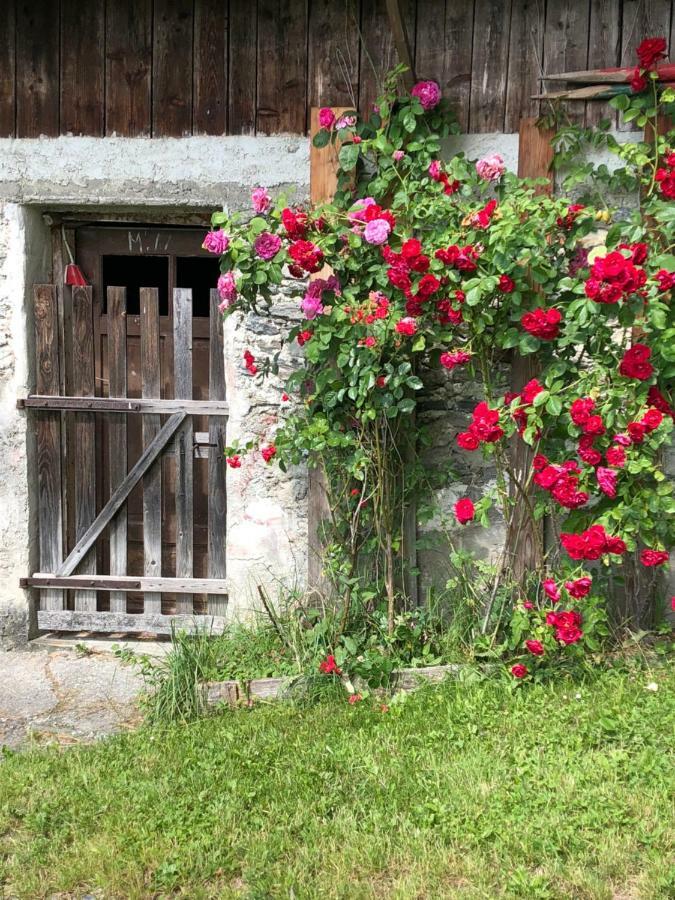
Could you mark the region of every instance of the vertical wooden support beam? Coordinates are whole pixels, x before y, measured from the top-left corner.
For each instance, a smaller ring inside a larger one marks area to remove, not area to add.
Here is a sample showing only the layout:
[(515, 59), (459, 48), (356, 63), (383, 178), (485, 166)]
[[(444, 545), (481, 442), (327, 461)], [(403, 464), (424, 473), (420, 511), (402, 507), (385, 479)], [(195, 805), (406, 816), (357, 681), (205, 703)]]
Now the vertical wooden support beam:
[[(224, 450), (226, 442), (226, 426), (222, 417), (209, 417), (208, 500), (208, 578), (226, 578), (226, 535), (227, 513), (226, 490), (226, 464), (224, 456)], [(224, 346), (223, 341), (223, 318), (218, 308), (219, 299), (217, 290), (211, 290), (210, 295), (209, 385), (209, 400), (225, 400)], [(208, 613), (215, 615), (225, 615), (227, 607), (227, 597), (220, 595), (208, 595)]]
[[(74, 433), (75, 445), (73, 449), (75, 490), (75, 533), (77, 540), (86, 532), (96, 517), (96, 482), (95, 419), (94, 414), (77, 412), (74, 417)], [(73, 347), (73, 389), (76, 396), (95, 396), (92, 287), (73, 287), (72, 296)], [(80, 591), (75, 594), (75, 611), (96, 611), (96, 591)], [(96, 574), (96, 553), (93, 547), (79, 565), (79, 574)]]
[(416, 79), (413, 60), (410, 45), (406, 31), (400, 0), (386, 0), (387, 13), (391, 30), (394, 38), (394, 42), (397, 50), (399, 61), (407, 67), (406, 71), (403, 75), (403, 80), (408, 90), (412, 88)]
[[(36, 415), (36, 432), (39, 504), (38, 517), (40, 569), (44, 572), (55, 572), (63, 558), (63, 535), (61, 493), (61, 413), (44, 411)], [(36, 354), (36, 389), (39, 394), (60, 394), (60, 379), (58, 345), (58, 316), (56, 292), (53, 285), (35, 285), (34, 290), (34, 303)], [(42, 590), (41, 605), (44, 610), (60, 610), (64, 608), (63, 591), (55, 589)]]
[[(175, 488), (176, 510), (176, 578), (193, 577), (193, 421), (189, 415), (176, 435), (176, 477)], [(192, 399), (193, 386), (192, 373), (192, 290), (175, 288), (173, 292), (174, 379), (174, 393), (176, 399)], [(178, 594), (176, 601), (176, 614), (191, 614), (193, 610), (192, 594)]]
[[(160, 342), (158, 292), (156, 288), (140, 288), (141, 321), (141, 360), (142, 394), (143, 398), (160, 398), (161, 392), (160, 361)], [(155, 464), (143, 478), (143, 528), (144, 550), (144, 575), (156, 577), (161, 576), (161, 465)], [(142, 435), (144, 449), (156, 438), (161, 429), (160, 416), (155, 414), (143, 415)], [(144, 593), (144, 614), (161, 614), (161, 593)]]
[[(126, 317), (126, 287), (108, 287), (107, 294), (109, 397), (127, 397), (127, 340)], [(122, 414), (112, 414), (108, 416), (109, 464), (110, 492), (114, 491), (127, 475), (127, 416)], [(110, 525), (110, 575), (127, 575), (127, 508), (125, 504)], [(126, 613), (126, 593), (121, 591), (110, 591), (110, 611)]]

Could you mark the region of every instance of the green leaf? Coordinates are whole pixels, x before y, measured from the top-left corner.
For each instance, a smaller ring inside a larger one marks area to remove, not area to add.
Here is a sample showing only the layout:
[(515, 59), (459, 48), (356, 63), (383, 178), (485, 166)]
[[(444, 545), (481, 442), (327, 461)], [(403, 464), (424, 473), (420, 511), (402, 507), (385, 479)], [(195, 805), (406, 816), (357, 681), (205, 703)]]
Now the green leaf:
[(313, 142), (313, 147), (321, 149), (327, 146), (330, 140), (330, 133), (327, 129), (322, 129), (314, 135)]
[(414, 410), (415, 406), (415, 401), (411, 398), (405, 398), (398, 403), (398, 408), (402, 413), (409, 414)]
[(561, 414), (562, 408), (562, 401), (557, 397), (550, 396), (546, 403), (546, 410), (549, 414), (553, 416), (557, 416)]
[(264, 231), (268, 228), (268, 223), (264, 218), (260, 217), (254, 217), (249, 223), (249, 229), (253, 235), (257, 235)]
[(339, 159), (341, 167), (346, 171), (350, 171), (354, 169), (358, 160), (360, 152), (360, 145), (351, 143), (342, 146), (339, 152)]
[(424, 335), (418, 335), (415, 339), (412, 345), (412, 351), (417, 352), (421, 351), (425, 349), (426, 343)]

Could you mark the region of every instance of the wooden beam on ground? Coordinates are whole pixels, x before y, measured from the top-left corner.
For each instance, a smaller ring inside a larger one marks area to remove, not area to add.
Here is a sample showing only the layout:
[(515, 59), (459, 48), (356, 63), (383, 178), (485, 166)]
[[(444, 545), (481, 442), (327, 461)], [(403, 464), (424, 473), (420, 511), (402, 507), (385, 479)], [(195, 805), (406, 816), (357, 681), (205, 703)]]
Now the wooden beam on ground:
[(17, 400), (17, 408), (72, 411), (88, 411), (93, 413), (146, 414), (166, 415), (184, 411), (187, 415), (228, 416), (228, 403), (219, 401), (178, 399), (140, 398), (136, 399), (53, 395), (38, 393)]
[(52, 631), (86, 631), (104, 633), (118, 632), (139, 633), (171, 634), (174, 630), (195, 633), (199, 631), (216, 634), (222, 634), (228, 626), (224, 618), (205, 615), (196, 616), (178, 615), (173, 616), (159, 614), (155, 615), (102, 612), (89, 613), (73, 611), (43, 611), (38, 613), (38, 626), (41, 630)]

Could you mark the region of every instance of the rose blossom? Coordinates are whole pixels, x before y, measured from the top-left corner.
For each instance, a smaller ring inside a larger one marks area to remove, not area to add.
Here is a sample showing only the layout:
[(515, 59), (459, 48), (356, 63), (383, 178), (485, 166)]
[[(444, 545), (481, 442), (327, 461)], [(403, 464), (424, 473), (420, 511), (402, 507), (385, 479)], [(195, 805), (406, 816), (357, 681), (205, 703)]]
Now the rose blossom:
[(441, 365), (448, 370), (451, 371), (456, 367), (464, 364), (471, 359), (471, 354), (464, 351), (457, 351), (453, 352), (446, 352), (442, 353), (439, 360)]
[(221, 255), (227, 251), (231, 239), (220, 229), (214, 231), (210, 231), (206, 234), (202, 244), (202, 248), (215, 254)]
[(514, 664), (511, 669), (511, 673), (515, 678), (520, 679), (524, 678), (528, 674), (528, 670), (526, 665), (520, 664)]
[(251, 197), (252, 205), (255, 212), (259, 214), (265, 214), (271, 205), (271, 199), (267, 191), (264, 187), (258, 187), (252, 191)]
[(592, 578), (588, 576), (584, 576), (573, 581), (569, 581), (565, 582), (565, 587), (572, 598), (579, 599), (585, 597), (590, 591), (592, 584)]
[(301, 308), (305, 318), (309, 320), (313, 320), (318, 315), (322, 313), (324, 309), (320, 297), (313, 296), (307, 293), (301, 302)]
[(254, 243), (254, 248), (257, 256), (264, 260), (271, 260), (277, 254), (281, 247), (281, 239), (276, 235), (269, 232), (262, 232), (256, 239)]
[(643, 549), (640, 555), (640, 560), (643, 565), (647, 567), (653, 567), (663, 565), (669, 561), (669, 554), (667, 551), (663, 551), (651, 549)]
[(417, 330), (417, 324), (414, 318), (410, 317), (405, 317), (397, 322), (395, 328), (397, 333), (411, 336), (415, 334)]
[(616, 498), (616, 486), (618, 474), (615, 470), (601, 466), (598, 466), (596, 470), (596, 477), (600, 488), (603, 493), (612, 499)]
[(547, 578), (542, 581), (542, 586), (544, 591), (549, 598), (554, 603), (559, 602), (561, 595), (560, 590), (553, 579)]
[(347, 128), (353, 127), (356, 123), (356, 116), (351, 115), (341, 117), (336, 123), (335, 126), (337, 130), (341, 130)]
[(498, 154), (493, 154), (476, 162), (476, 171), (480, 178), (486, 181), (494, 182), (499, 180), (502, 176), (505, 170), (505, 166), (503, 158)]
[(525, 645), (528, 651), (535, 656), (540, 656), (544, 655), (544, 648), (542, 643), (538, 640), (531, 639), (525, 641)]
[(416, 97), (420, 102), (424, 110), (428, 111), (436, 107), (440, 101), (441, 97), (441, 92), (437, 83), (433, 81), (423, 81), (416, 84), (411, 91), (411, 96)]
[(236, 454), (234, 454), (225, 458), (228, 466), (234, 469), (241, 467), (241, 463), (240, 456)]
[(335, 114), (331, 108), (321, 108), (319, 111), (319, 124), (322, 129), (331, 129), (336, 120)]
[(219, 311), (223, 311), (233, 304), (237, 297), (237, 290), (233, 273), (229, 271), (220, 275), (217, 284), (217, 289), (222, 302), (219, 306)]
[(644, 69), (651, 69), (660, 60), (666, 57), (667, 44), (665, 38), (661, 37), (644, 39), (638, 47), (636, 52), (640, 66)]
[(405, 157), (405, 152), (402, 150), (395, 150), (392, 155), (392, 158), (397, 162), (401, 160)]
[(649, 360), (651, 353), (651, 349), (647, 346), (641, 343), (635, 343), (631, 348), (625, 351), (619, 366), (619, 373), (625, 377), (632, 378), (643, 381), (649, 379), (655, 370)]
[(373, 245), (380, 245), (385, 243), (391, 232), (391, 226), (384, 218), (378, 218), (370, 221), (366, 224), (364, 232), (364, 237), (367, 242)]
[(455, 503), (454, 510), (455, 516), (458, 522), (463, 525), (473, 520), (475, 513), (475, 508), (473, 502), (468, 498), (463, 498)]
[(609, 447), (605, 454), (605, 458), (608, 465), (618, 468), (621, 468), (625, 465), (626, 457), (624, 449), (621, 446)]
[(269, 463), (276, 454), (276, 448), (274, 445), (270, 445), (261, 449), (261, 454), (265, 462)]

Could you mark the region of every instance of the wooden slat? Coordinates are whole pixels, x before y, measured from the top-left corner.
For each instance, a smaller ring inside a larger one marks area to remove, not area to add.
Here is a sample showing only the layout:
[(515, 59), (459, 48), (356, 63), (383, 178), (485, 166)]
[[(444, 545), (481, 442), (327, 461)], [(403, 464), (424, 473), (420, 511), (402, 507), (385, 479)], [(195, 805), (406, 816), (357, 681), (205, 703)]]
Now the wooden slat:
[(197, 400), (187, 401), (172, 399), (148, 399), (138, 398), (130, 399), (95, 397), (63, 396), (49, 396), (36, 394), (17, 400), (17, 408), (49, 409), (68, 410), (85, 410), (90, 412), (150, 414), (172, 414), (176, 412), (184, 412), (189, 415), (228, 416), (228, 404), (221, 401)]
[(339, 106), (355, 109), (358, 95), (359, 65), (359, 49), (358, 26), (360, 11), (360, 0), (342, 0), (336, 3), (310, 3), (308, 34), (308, 98), (310, 106), (326, 107)]
[[(595, 68), (618, 66), (620, 61), (621, 29), (621, 16), (622, 0), (594, 0), (591, 4), (589, 31), (589, 50), (588, 65)], [(614, 125), (616, 121), (616, 112), (605, 103), (588, 103), (586, 109), (586, 124), (590, 126), (595, 124), (604, 118), (609, 118)]]
[(152, 124), (152, 136), (183, 136), (191, 133), (192, 127), (193, 23), (193, 0), (154, 0), (153, 37)]
[(401, 79), (409, 91), (413, 88), (416, 79), (414, 65), (414, 57), (411, 49), (411, 45), (405, 22), (405, 0), (386, 0), (388, 24), (392, 34), (400, 63), (406, 67)]
[(194, 92), (193, 133), (217, 135), (226, 133), (227, 94), (228, 88), (228, 48), (227, 43), (228, 23), (227, 6), (220, 0), (198, 0), (195, 5), (194, 40)]
[[(668, 42), (671, 17), (671, 0), (623, 0), (623, 7), (620, 66), (637, 66), (636, 48), (645, 37), (665, 37)], [(620, 114), (618, 120), (618, 128), (622, 131), (635, 130), (637, 126), (633, 123), (624, 123)], [(671, 62), (675, 61), (675, 49), (671, 42), (669, 46)]]
[[(228, 113), (228, 133), (233, 134), (251, 134), (255, 133), (256, 117), (256, 80), (254, 76), (257, 66), (257, 31), (256, 8), (247, 0), (230, 0), (229, 9), (229, 44)], [(247, 77), (242, 77), (242, 73), (247, 73)]]
[(16, 57), (16, 137), (36, 137), (40, 135), (55, 136), (59, 134), (59, 12), (49, 0), (37, 0), (31, 3), (23, 2), (17, 3)]
[(60, 92), (60, 133), (101, 136), (104, 128), (104, 47), (105, 5), (103, 0), (89, 0), (85, 4), (79, 0), (61, 0), (61, 69)]
[(16, 0), (6, 0), (0, 19), (0, 71), (3, 75), (0, 79), (0, 137), (13, 137), (15, 133), (15, 91), (16, 85), (15, 46)]
[[(194, 432), (192, 420), (188, 417), (176, 436), (176, 475), (175, 486), (176, 508), (176, 576), (180, 578), (193, 576), (193, 546), (194, 540), (193, 527), (194, 505), (193, 466), (193, 446)], [(173, 300), (174, 340), (174, 393), (177, 398), (192, 398), (192, 291), (188, 289), (174, 289)], [(192, 598), (186, 594), (179, 594), (176, 599), (176, 613), (192, 613)]]
[[(44, 412), (36, 419), (36, 432), (39, 504), (38, 508), (39, 554), (41, 568), (52, 571), (61, 563), (63, 550), (62, 498), (61, 481), (61, 418), (59, 412)], [(34, 306), (36, 349), (36, 385), (41, 392), (58, 391), (60, 378), (58, 346), (58, 317), (56, 291), (53, 285), (35, 285), (34, 290)], [(42, 599), (44, 608), (53, 610), (64, 609), (63, 592), (59, 590), (44, 591)]]
[(210, 592), (216, 594), (228, 594), (229, 586), (225, 579), (159, 577), (100, 575), (58, 575), (47, 572), (38, 572), (29, 577), (20, 580), (23, 587), (36, 587), (42, 590), (57, 587), (78, 590), (89, 589), (99, 591), (119, 590), (124, 592), (155, 591), (198, 593)]
[[(388, 21), (385, 0), (368, 0), (362, 5), (359, 99), (359, 109), (362, 116), (366, 118), (371, 114), (373, 105), (377, 97), (381, 92), (383, 78), (390, 69), (399, 62), (392, 33)], [(415, 0), (404, 0), (402, 5), (405, 27), (412, 43), (412, 38), (415, 34)], [(415, 48), (411, 46), (411, 52), (415, 57)]]
[(171, 634), (173, 630), (180, 630), (190, 633), (203, 630), (215, 634), (223, 633), (228, 625), (223, 618), (205, 615), (197, 616), (181, 616), (111, 613), (106, 612), (90, 613), (62, 611), (56, 612), (38, 612), (38, 627), (43, 630), (56, 631), (88, 631), (106, 633), (115, 632)]
[[(590, 0), (548, 0), (546, 8), (546, 25), (544, 43), (544, 73), (551, 73), (585, 69), (588, 64), (588, 43)], [(571, 121), (581, 123), (584, 119), (584, 104), (566, 104), (566, 109)]]
[(307, 0), (258, 0), (257, 59), (257, 92), (256, 131), (265, 134), (292, 133), (301, 134), (306, 132), (307, 94), (306, 68), (307, 62)]
[(113, 492), (105, 505), (88, 530), (82, 536), (68, 556), (58, 568), (55, 575), (71, 575), (103, 531), (108, 526), (127, 499), (129, 494), (150, 468), (185, 418), (185, 413), (176, 413), (171, 416), (151, 443), (146, 447), (123, 481)]
[[(75, 534), (78, 542), (87, 531), (96, 517), (96, 480), (95, 419), (92, 413), (79, 412), (75, 414), (74, 436), (75, 440), (74, 459)], [(72, 291), (73, 349), (73, 387), (78, 395), (93, 396), (95, 392), (92, 293), (91, 287), (74, 287)], [(96, 592), (82, 592), (75, 598), (76, 610), (92, 611), (96, 609)], [(81, 558), (79, 565), (82, 573), (96, 573), (96, 556), (93, 550)]]
[(509, 30), (508, 25), (511, 9), (511, 0), (476, 0), (474, 21), (471, 88), (469, 122), (470, 132), (500, 132), (504, 131), (509, 43)]
[[(127, 397), (127, 347), (126, 324), (126, 289), (122, 287), (107, 287), (107, 305), (109, 325), (108, 338), (108, 362), (109, 394), (113, 397)], [(111, 416), (108, 423), (109, 459), (109, 470), (111, 493), (123, 480), (127, 474), (127, 425), (126, 416)], [(110, 528), (110, 574), (115, 575), (125, 575), (127, 571), (127, 511), (123, 508), (112, 522)], [(123, 593), (112, 591), (110, 597), (110, 612), (126, 612), (126, 598)]]
[[(141, 354), (142, 396), (158, 398), (161, 392), (160, 347), (158, 292), (156, 288), (140, 288), (141, 321)], [(144, 476), (143, 489), (144, 575), (158, 577), (161, 573), (161, 536), (162, 524), (161, 493), (162, 487), (161, 466), (156, 466)], [(160, 434), (161, 422), (159, 416), (150, 414), (142, 418), (143, 448), (150, 447)], [(146, 614), (159, 614), (161, 610), (161, 594), (145, 593), (144, 598), (144, 610)]]
[[(226, 574), (226, 536), (227, 514), (226, 489), (226, 465), (224, 455), (224, 450), (226, 443), (226, 432), (225, 423), (216, 419), (210, 419), (209, 426), (208, 501), (208, 573), (210, 578), (224, 578)], [(225, 379), (223, 333), (223, 318), (218, 309), (219, 299), (217, 290), (211, 289), (210, 296), (209, 386), (209, 395), (211, 400), (225, 401)], [(217, 596), (208, 596), (208, 608), (210, 613), (224, 615), (227, 607), (227, 600)]]
[(152, 0), (117, 0), (106, 3), (106, 55), (105, 130), (108, 135), (114, 133), (124, 136), (148, 136), (151, 132), (152, 4)]
[(520, 123), (519, 134), (518, 176), (522, 178), (548, 178), (548, 183), (540, 187), (537, 192), (551, 193), (553, 186), (551, 167), (554, 157), (554, 153), (551, 141), (554, 135), (553, 130), (537, 127), (537, 117), (522, 118)]
[(507, 88), (504, 131), (510, 133), (518, 131), (521, 117), (538, 115), (539, 109), (539, 102), (530, 98), (538, 92), (541, 82), (543, 59), (545, 16), (542, 0), (522, 0), (512, 4), (508, 60)]

